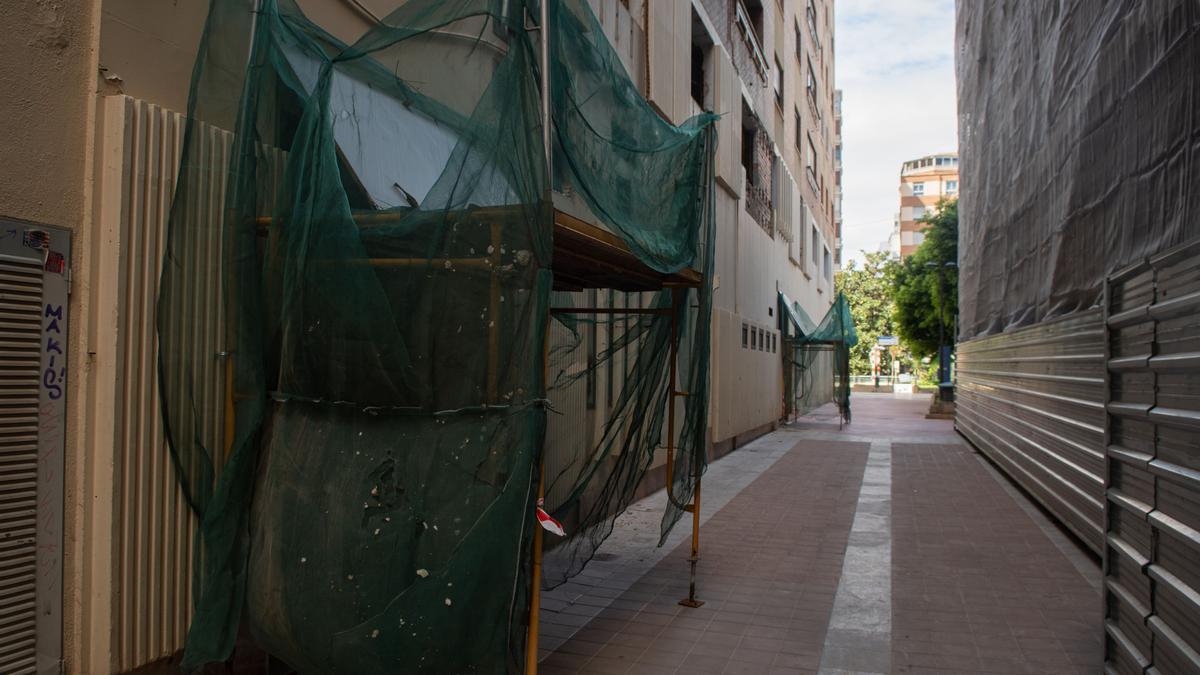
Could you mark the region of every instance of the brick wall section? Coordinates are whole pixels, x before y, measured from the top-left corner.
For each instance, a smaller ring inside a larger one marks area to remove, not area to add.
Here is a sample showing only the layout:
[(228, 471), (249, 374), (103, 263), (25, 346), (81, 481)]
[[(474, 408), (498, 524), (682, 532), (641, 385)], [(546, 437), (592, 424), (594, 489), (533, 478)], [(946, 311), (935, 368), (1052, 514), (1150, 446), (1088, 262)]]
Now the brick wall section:
[(726, 45), (730, 44), (733, 4), (731, 0), (702, 0), (701, 4), (710, 20), (713, 24), (722, 43)]
[(740, 30), (733, 24), (731, 19), (729, 30), (730, 34), (729, 40), (725, 44), (730, 48), (733, 62), (740, 79), (746, 84), (752, 95), (758, 100), (767, 100), (762, 98), (762, 93), (768, 85), (766, 78), (759, 70), (749, 45)]
[(759, 131), (755, 137), (754, 155), (752, 165), (753, 179), (748, 175), (745, 200), (747, 212), (763, 229), (773, 236), (773, 228), (771, 190), (773, 153), (770, 136), (760, 120)]

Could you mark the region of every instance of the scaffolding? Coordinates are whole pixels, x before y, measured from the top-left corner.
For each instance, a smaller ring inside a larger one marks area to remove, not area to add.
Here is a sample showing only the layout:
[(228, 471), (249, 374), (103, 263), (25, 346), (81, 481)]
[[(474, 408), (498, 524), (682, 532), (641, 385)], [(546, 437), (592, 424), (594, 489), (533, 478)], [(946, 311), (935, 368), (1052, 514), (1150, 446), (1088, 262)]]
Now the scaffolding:
[[(689, 606), (696, 606), (700, 487), (706, 461), (713, 252), (713, 114), (703, 114), (676, 128), (660, 118), (631, 83), (586, 2), (409, 1), (350, 44), (310, 21), (292, 0), (213, 0), (193, 79), (179, 185), (173, 201), (159, 301), (159, 365), (165, 426), (181, 487), (199, 517), (196, 604), (183, 664), (188, 668), (228, 658), (238, 634), (248, 632), (262, 648), (303, 672), (536, 672), (539, 592), (576, 574), (596, 552), (662, 448), (667, 486), (661, 540), (686, 513), (692, 515)], [(559, 394), (612, 368), (617, 351), (634, 364), (595, 419), (593, 434), (551, 447), (545, 430)], [(235, 130), (229, 156), (206, 155), (196, 136), (209, 128)], [(547, 547), (536, 513), (541, 507), (570, 526), (566, 538)], [(572, 301), (579, 292), (594, 299), (601, 289), (637, 298), (637, 305)], [(195, 429), (224, 428), (222, 448), (206, 448)], [(219, 213), (195, 208), (218, 185), (226, 205)], [(216, 256), (188, 255), (200, 239), (222, 242)], [(202, 373), (222, 368), (223, 391), (214, 391)], [(610, 339), (602, 351), (591, 334), (602, 323)]]
[(851, 422), (850, 397), (849, 351), (858, 341), (848, 302), (843, 293), (839, 294), (819, 324), (815, 324), (801, 308), (782, 293), (778, 295), (784, 378), (784, 403), (785, 419), (791, 420), (812, 411), (829, 402), (834, 402), (838, 408), (839, 427)]

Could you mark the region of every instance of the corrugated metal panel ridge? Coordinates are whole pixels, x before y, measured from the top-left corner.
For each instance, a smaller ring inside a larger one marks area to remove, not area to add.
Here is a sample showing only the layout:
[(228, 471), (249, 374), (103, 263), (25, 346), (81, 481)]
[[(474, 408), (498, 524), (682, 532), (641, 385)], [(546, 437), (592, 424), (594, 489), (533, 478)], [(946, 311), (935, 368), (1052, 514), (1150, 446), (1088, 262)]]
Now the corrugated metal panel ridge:
[[(115, 671), (125, 672), (174, 654), (183, 647), (191, 611), (194, 516), (179, 487), (167, 449), (161, 420), (156, 358), (155, 312), (166, 229), (183, 149), (184, 115), (123, 95), (105, 113), (119, 116), (121, 162), (112, 175), (118, 194), (105, 195), (120, 202), (120, 231), (107, 254), (118, 257), (118, 292), (113, 310), (118, 321), (114, 450), (114, 492), (113, 641)], [(198, 359), (191, 372), (168, 372), (165, 386), (177, 397), (190, 390), (200, 399), (194, 402), (205, 427), (197, 430), (207, 447), (222, 448), (224, 435), (224, 331), (220, 274), (226, 172), (234, 134), (199, 122), (193, 128), (190, 163), (198, 168), (190, 174), (187, 239), (179, 248), (188, 255), (181, 263), (192, 273), (206, 276), (183, 306), (167, 309), (203, 317), (175, 348), (212, 356), (210, 360)], [(279, 148), (260, 146), (269, 168), (260, 185), (263, 208), (270, 211), (287, 158)]]
[(1200, 673), (1200, 558), (1200, 242), (1192, 242), (1117, 272), (1107, 281), (1106, 302), (1109, 394), (1104, 567), (1106, 623), (1106, 669), (1112, 672)]
[(0, 259), (0, 672), (9, 675), (36, 672), (36, 623), (35, 582), (37, 567), (38, 416), (40, 385), (42, 270), (40, 265)]
[(159, 409), (155, 359), (154, 309), (162, 247), (165, 242), (165, 225), (176, 178), (184, 119), (180, 116), (136, 99), (125, 99), (124, 157), (121, 188), (123, 208), (120, 241), (120, 276), (116, 427), (114, 473), (119, 486), (115, 496), (117, 535), (114, 575), (114, 652), (118, 672), (128, 670), (172, 654), (182, 647), (191, 606), (190, 593), (193, 517), (179, 490), (165, 446)]
[(957, 347), (957, 429), (1092, 548), (1099, 553), (1102, 544), (1104, 397), (1104, 335), (1102, 311), (1099, 307), (1035, 325), (962, 343)]

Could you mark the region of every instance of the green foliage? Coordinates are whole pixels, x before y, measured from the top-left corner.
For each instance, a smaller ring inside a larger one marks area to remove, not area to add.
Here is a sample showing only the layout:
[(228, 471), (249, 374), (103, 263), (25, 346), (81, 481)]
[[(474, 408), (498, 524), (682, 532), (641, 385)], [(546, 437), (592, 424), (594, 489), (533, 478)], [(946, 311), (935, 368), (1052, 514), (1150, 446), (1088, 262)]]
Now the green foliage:
[(933, 389), (937, 387), (937, 365), (936, 360), (932, 360), (928, 363), (924, 363), (922, 359), (912, 358), (910, 361), (911, 372), (916, 383), (923, 389)]
[(844, 270), (838, 273), (835, 282), (837, 292), (844, 293), (850, 305), (851, 313), (860, 341), (850, 350), (850, 372), (856, 374), (870, 374), (870, 351), (881, 335), (895, 335), (894, 279), (899, 265), (898, 261), (885, 252), (868, 253), (861, 269), (857, 265), (855, 261), (850, 261)]
[(903, 345), (917, 358), (936, 354), (939, 344), (939, 335), (943, 326), (947, 340), (952, 339), (957, 308), (957, 290), (958, 274), (957, 265), (958, 216), (956, 200), (942, 200), (938, 204), (936, 211), (922, 219), (931, 226), (925, 230), (926, 238), (917, 250), (897, 266), (894, 282), (895, 320)]

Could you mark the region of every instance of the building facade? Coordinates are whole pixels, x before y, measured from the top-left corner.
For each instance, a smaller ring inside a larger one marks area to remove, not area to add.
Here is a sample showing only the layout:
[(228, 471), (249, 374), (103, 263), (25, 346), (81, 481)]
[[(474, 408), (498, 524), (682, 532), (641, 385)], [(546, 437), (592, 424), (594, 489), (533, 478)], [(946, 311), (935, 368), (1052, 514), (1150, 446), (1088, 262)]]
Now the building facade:
[[(207, 11), (207, 2), (147, 3), (140, 0), (85, 0), (27, 8), (19, 3), (0, 6), (0, 59), (23, 65), (0, 73), (10, 95), (0, 102), (0, 126), (8, 160), (0, 170), (0, 218), (36, 229), (56, 226), (68, 232), (69, 331), (62, 340), (67, 364), (56, 382), (68, 382), (60, 436), (63, 441), (62, 493), (54, 496), (57, 567), (48, 571), (62, 596), (50, 618), (62, 631), (44, 653), (70, 673), (131, 672), (178, 653), (191, 616), (194, 517), (179, 489), (164, 445), (154, 372), (154, 302), (165, 226), (175, 179), (191, 74)], [(705, 109), (720, 113), (716, 206), (718, 216), (710, 436), (719, 455), (776, 426), (784, 409), (778, 305), (780, 294), (818, 321), (834, 300), (833, 277), (839, 254), (838, 109), (833, 81), (833, 0), (593, 0), (592, 6), (632, 79), (662, 116), (676, 124)], [(398, 0), (297, 0), (307, 16), (341, 40), (352, 41)], [(224, 152), (228, 130), (213, 130), (211, 152)], [(35, 91), (27, 81), (46, 83)]]
[[(833, 3), (828, 0), (773, 2), (769, 0), (674, 0), (689, 7), (692, 51), (687, 75), (693, 83), (692, 112), (707, 109), (721, 114), (717, 168), (718, 237), (713, 417), (712, 437), (719, 452), (768, 429), (780, 418), (783, 393), (777, 305), (779, 293), (818, 322), (834, 300), (833, 280), (837, 240), (835, 219), (838, 173), (834, 166), (837, 137), (833, 57)], [(652, 103), (656, 96), (653, 77), (648, 90)], [(651, 16), (658, 15), (660, 2), (653, 2)]]
[(843, 246), (842, 217), (843, 181), (842, 152), (843, 148), (842, 137), (842, 90), (834, 90), (834, 114), (835, 118), (834, 143), (834, 180), (835, 184), (834, 205), (834, 218), (835, 248), (834, 257), (835, 271), (840, 271), (842, 262)]
[(959, 191), (958, 153), (942, 153), (905, 161), (900, 172), (900, 210), (899, 215), (900, 257), (906, 257), (917, 250), (924, 239), (923, 231), (928, 225), (919, 221), (928, 214), (935, 211), (939, 200), (957, 198)]

